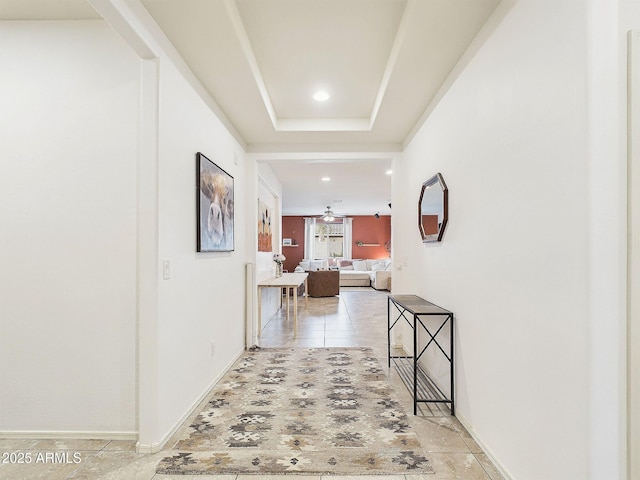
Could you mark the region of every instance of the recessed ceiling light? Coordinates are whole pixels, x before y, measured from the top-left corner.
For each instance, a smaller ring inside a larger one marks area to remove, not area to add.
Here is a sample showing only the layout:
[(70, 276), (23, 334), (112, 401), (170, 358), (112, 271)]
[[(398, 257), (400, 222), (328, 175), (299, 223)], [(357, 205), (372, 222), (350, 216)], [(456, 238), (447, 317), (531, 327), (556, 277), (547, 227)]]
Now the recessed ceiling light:
[(330, 177), (322, 177), (322, 179), (321, 180), (325, 182), (326, 182), (330, 181)]
[(329, 93), (323, 90), (317, 90), (313, 95), (313, 99), (319, 102), (323, 102), (328, 100), (330, 97)]
[(392, 175), (392, 170), (387, 170), (385, 173), (388, 175)]

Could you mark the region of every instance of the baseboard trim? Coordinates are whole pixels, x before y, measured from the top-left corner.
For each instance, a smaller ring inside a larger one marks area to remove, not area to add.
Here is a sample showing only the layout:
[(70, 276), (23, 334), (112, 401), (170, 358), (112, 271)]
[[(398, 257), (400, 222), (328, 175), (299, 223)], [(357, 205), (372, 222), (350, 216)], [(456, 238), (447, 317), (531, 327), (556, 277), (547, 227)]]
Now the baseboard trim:
[(230, 369), (233, 365), (242, 355), (245, 351), (245, 347), (243, 347), (231, 360), (222, 371), (209, 385), (204, 391), (191, 405), (183, 415), (165, 435), (159, 442), (151, 444), (142, 444), (138, 442), (136, 445), (136, 449), (137, 453), (152, 454), (157, 453), (162, 450), (169, 440), (195, 411), (195, 410), (210, 393), (216, 385)]
[(58, 439), (65, 440), (76, 439), (89, 440), (93, 439), (100, 440), (138, 440), (138, 432), (118, 431), (0, 431), (0, 438), (7, 439)]
[(483, 451), (491, 461), (500, 474), (504, 477), (504, 480), (513, 480), (514, 477), (499, 463), (496, 457), (486, 445), (479, 439), (470, 423), (464, 416), (459, 414), (456, 408), (456, 414), (455, 416), (465, 428), (470, 435), (476, 443), (480, 446)]
[(142, 444), (138, 442), (136, 444), (136, 452), (140, 454), (152, 454), (157, 453), (162, 450), (162, 449), (168, 440), (174, 432), (164, 438), (161, 442), (152, 444)]

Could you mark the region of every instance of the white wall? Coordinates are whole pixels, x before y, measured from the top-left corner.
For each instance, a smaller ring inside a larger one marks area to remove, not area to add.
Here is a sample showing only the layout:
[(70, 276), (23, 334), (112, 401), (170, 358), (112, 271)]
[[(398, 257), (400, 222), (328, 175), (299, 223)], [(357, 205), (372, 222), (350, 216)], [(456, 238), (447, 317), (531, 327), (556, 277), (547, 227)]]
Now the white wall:
[[(416, 293), (456, 313), (456, 354), (457, 414), (508, 474), (517, 480), (589, 478), (589, 285), (589, 208), (587, 132), (587, 10), (583, 1), (524, 1), (502, 3), (495, 16), (502, 19), (497, 25), (490, 23), (478, 42), (485, 41), (405, 151), (402, 161), (394, 166), (394, 251), (396, 266), (406, 255), (409, 265), (394, 271), (394, 292)], [(421, 244), (415, 213), (421, 182), (441, 171), (449, 188), (449, 223), (442, 244)]]
[[(630, 115), (629, 170), (629, 243), (628, 300), (629, 312), (628, 335), (628, 418), (629, 437), (628, 441), (629, 463), (629, 478), (637, 478), (640, 474), (640, 208), (640, 152), (638, 148), (640, 144), (640, 30), (634, 30), (631, 35), (630, 42), (630, 94), (629, 111)], [(640, 18), (639, 14), (634, 18)]]
[[(256, 279), (259, 281), (273, 277), (275, 273), (275, 263), (273, 259), (273, 253), (282, 253), (281, 236), (282, 186), (267, 163), (256, 163), (258, 175), (257, 198), (272, 209), (273, 218), (272, 227), (272, 252), (260, 252), (256, 250)], [(279, 289), (268, 288), (262, 290), (261, 313), (261, 324), (263, 328), (280, 307), (281, 297)], [(256, 203), (256, 213), (258, 207)]]
[(626, 162), (626, 92), (623, 79), (627, 76), (620, 68), (620, 55), (626, 50), (625, 37), (619, 30), (619, 2), (606, 0), (589, 0), (588, 5), (588, 122), (589, 136), (588, 140), (589, 224), (588, 237), (589, 259), (588, 293), (589, 323), (589, 470), (590, 478), (614, 478), (625, 479), (626, 409), (626, 210), (627, 191)]
[[(620, 77), (622, 84), (619, 90), (624, 92), (626, 88), (627, 62), (627, 32), (634, 29), (631, 68), (633, 72), (630, 84), (629, 115), (632, 121), (632, 126), (629, 131), (630, 136), (629, 143), (629, 230), (629, 294), (628, 366), (628, 414), (629, 442), (627, 446), (629, 455), (628, 462), (628, 478), (640, 478), (640, 274), (640, 242), (638, 236), (640, 232), (640, 159), (638, 147), (640, 140), (640, 33), (640, 0), (620, 1), (619, 19), (620, 25), (619, 39), (622, 46), (618, 59)], [(619, 122), (624, 126), (626, 121), (626, 99), (623, 95), (621, 110), (623, 114)]]
[[(0, 431), (54, 431), (63, 436), (79, 431), (110, 437), (123, 432), (134, 438), (138, 429), (136, 387), (137, 331), (140, 327), (142, 447), (148, 450), (160, 445), (244, 348), (245, 296), (246, 181), (243, 149), (167, 57), (161, 54), (156, 67), (141, 68), (141, 61), (104, 21), (72, 22), (1, 23), (0, 31), (2, 71), (1, 88), (1, 187), (3, 236), (1, 253), (4, 269), (0, 293), (2, 391), (0, 397)], [(195, 153), (201, 151), (235, 178), (235, 252), (196, 254)], [(151, 294), (145, 294), (141, 324), (137, 325), (137, 238), (141, 235), (150, 242), (140, 245), (140, 256), (152, 252), (151, 264), (138, 272)], [(136, 174), (140, 158), (152, 158), (153, 168), (141, 170), (141, 175), (157, 176), (149, 190)], [(162, 260), (170, 261), (171, 278), (162, 280)], [(141, 92), (144, 98), (144, 129), (138, 124)], [(147, 124), (157, 122), (157, 132), (147, 133)], [(137, 205), (145, 206), (139, 213), (156, 219), (138, 218)]]
[(136, 279), (136, 125), (138, 98), (138, 60), (116, 34), (103, 22), (39, 22), (0, 22), (0, 181), (0, 265), (0, 431), (90, 432), (96, 435), (136, 431), (135, 337)]
[[(207, 106), (169, 61), (160, 59), (159, 133), (159, 261), (170, 260), (172, 278), (161, 281), (159, 288), (158, 349), (158, 407), (159, 431), (165, 436), (191, 408), (193, 404), (244, 349), (244, 264), (246, 260), (243, 240), (247, 234), (245, 216), (248, 208), (255, 208), (245, 204), (244, 194), (247, 184), (243, 168), (244, 156), (242, 149)], [(226, 253), (196, 253), (196, 215), (195, 192), (196, 178), (195, 155), (198, 150), (234, 177), (234, 227), (235, 251)], [(211, 353), (211, 341), (215, 341), (215, 355)]]

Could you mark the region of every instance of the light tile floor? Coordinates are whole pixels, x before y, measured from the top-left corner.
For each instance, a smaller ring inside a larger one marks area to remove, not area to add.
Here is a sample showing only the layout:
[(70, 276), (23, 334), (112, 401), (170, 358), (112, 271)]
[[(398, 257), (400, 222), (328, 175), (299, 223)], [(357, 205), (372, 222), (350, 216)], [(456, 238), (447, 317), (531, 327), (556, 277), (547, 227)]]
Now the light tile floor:
[[(0, 439), (0, 453), (7, 452), (30, 454), (31, 463), (15, 464), (0, 462), (0, 480), (190, 480), (257, 480), (257, 475), (221, 475), (217, 476), (161, 475), (155, 473), (156, 466), (178, 439), (179, 432), (167, 444), (164, 450), (156, 454), (136, 454), (134, 441), (82, 440), (21, 440)], [(287, 321), (282, 309), (264, 326), (260, 342), (261, 347), (338, 347), (363, 346), (372, 347), (382, 364), (386, 366), (387, 350), (387, 293), (363, 287), (341, 288), (341, 296), (324, 298), (310, 298), (308, 308), (301, 302), (299, 308), (298, 338), (293, 337), (292, 320)], [(419, 437), (436, 473), (432, 475), (347, 476), (267, 476), (268, 480), (441, 480), (503, 480), (502, 476), (456, 418), (450, 416), (447, 407), (437, 408), (421, 408), (418, 416), (410, 416), (410, 420)], [(407, 389), (392, 369), (389, 377), (406, 409), (411, 412), (412, 400)], [(38, 454), (69, 452), (69, 463), (35, 463)], [(80, 463), (73, 463), (75, 452), (79, 455)]]

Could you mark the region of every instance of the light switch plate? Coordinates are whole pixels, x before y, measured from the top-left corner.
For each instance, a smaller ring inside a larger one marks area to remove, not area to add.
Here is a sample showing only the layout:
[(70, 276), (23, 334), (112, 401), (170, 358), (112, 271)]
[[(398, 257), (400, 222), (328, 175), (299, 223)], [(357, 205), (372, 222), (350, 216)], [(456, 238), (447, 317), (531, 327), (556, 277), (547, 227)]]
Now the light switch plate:
[(162, 269), (163, 279), (166, 280), (170, 279), (170, 264), (169, 260), (163, 260), (162, 265)]

